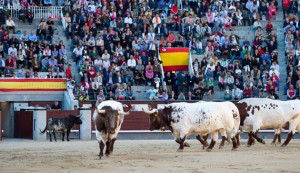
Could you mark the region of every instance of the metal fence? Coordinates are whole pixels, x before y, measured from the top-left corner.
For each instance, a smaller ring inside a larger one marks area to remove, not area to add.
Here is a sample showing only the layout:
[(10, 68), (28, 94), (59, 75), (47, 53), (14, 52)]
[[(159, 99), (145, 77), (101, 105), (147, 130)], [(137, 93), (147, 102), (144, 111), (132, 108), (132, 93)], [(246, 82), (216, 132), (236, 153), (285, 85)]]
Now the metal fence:
[[(58, 6), (49, 6), (45, 7), (35, 6), (31, 6), (33, 7), (29, 7), (32, 11), (34, 15), (34, 18), (39, 19), (44, 18), (46, 19), (50, 17), (55, 20), (61, 20), (61, 17), (62, 7)], [(12, 6), (10, 10), (11, 14), (11, 17), (18, 17), (19, 15), (19, 9), (14, 9)]]

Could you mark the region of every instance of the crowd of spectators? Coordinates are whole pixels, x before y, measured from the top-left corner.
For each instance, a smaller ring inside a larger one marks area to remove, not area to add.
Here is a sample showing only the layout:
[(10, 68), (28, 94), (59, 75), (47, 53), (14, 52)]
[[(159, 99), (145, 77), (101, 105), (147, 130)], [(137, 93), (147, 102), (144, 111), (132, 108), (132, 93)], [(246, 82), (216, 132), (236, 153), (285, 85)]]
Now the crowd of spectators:
[[(205, 94), (210, 96), (214, 94), (215, 80), (220, 80), (219, 84), (221, 89), (228, 87), (232, 90), (237, 79), (241, 84), (237, 87), (244, 92), (244, 83), (247, 92), (252, 91), (252, 85), (259, 83), (260, 75), (256, 73), (261, 70), (262, 76), (270, 70), (262, 67), (272, 66), (271, 53), (276, 57), (277, 41), (271, 23), (277, 12), (277, 1), (241, 1), (237, 2), (209, 1), (183, 1), (179, 4), (172, 0), (166, 1), (162, 0), (136, 1), (125, 0), (109, 1), (103, 1), (81, 1), (69, 2), (64, 6), (63, 11), (67, 25), (66, 30), (66, 35), (72, 42), (73, 59), (78, 65), (82, 79), (81, 89), (88, 96), (94, 95), (99, 92), (98, 85), (105, 89), (103, 94), (108, 98), (121, 99), (126, 98), (125, 89), (127, 85), (150, 85), (155, 87), (147, 91), (150, 99), (158, 99), (162, 100), (173, 99), (183, 95), (190, 98), (202, 99)], [(177, 71), (165, 73), (165, 78), (161, 79), (158, 56), (158, 49), (163, 47), (190, 47), (192, 54), (204, 55), (203, 61), (194, 63), (195, 73), (189, 74), (183, 74)], [(232, 31), (230, 36), (225, 34), (226, 29), (232, 30), (232, 26), (246, 25), (253, 26), (256, 38), (252, 45), (247, 39), (242, 43), (238, 42), (241, 38)], [(238, 78), (237, 72), (244, 74), (249, 77), (243, 81), (242, 77)], [(267, 26), (261, 26), (260, 20), (270, 20)], [(162, 82), (166, 82), (167, 90), (162, 89)], [(268, 32), (268, 38), (264, 38), (264, 32)], [(251, 56), (257, 51), (255, 59)], [(109, 96), (111, 91), (114, 97)], [(231, 83), (228, 79), (233, 78)], [(180, 11), (178, 5), (183, 9)]]
[[(147, 85), (153, 87), (147, 91), (150, 100), (185, 100), (202, 99), (204, 95), (213, 96), (217, 86), (224, 92), (224, 99), (238, 99), (248, 97), (264, 97), (266, 92), (273, 97), (277, 97), (276, 93), (279, 88), (279, 70), (277, 48), (278, 41), (272, 22), (276, 18), (278, 1), (265, 0), (261, 1), (246, 0), (234, 1), (198, 1), (150, 0), (146, 1), (128, 0), (106, 1), (67, 0), (57, 2), (63, 6), (64, 21), (66, 22), (65, 34), (71, 44), (71, 50), (65, 50), (62, 41), (58, 44), (52, 41), (53, 29), (47, 22), (41, 20), (38, 30), (32, 33), (37, 37), (36, 41), (20, 38), (18, 47), (7, 39), (8, 35), (4, 28), (1, 36), (3, 48), (2, 54), (5, 61), (11, 61), (9, 54), (5, 55), (4, 52), (15, 52), (8, 49), (17, 47), (17, 55), (23, 44), (25, 48), (36, 47), (35, 52), (31, 51), (25, 59), (26, 63), (20, 65), (33, 71), (66, 71), (68, 78), (72, 77), (71, 66), (64, 70), (64, 65), (58, 64), (72, 58), (80, 71), (81, 81), (79, 85), (70, 84), (76, 98), (80, 100), (87, 100), (91, 99), (99, 101), (110, 99), (122, 100), (135, 98), (131, 89), (131, 85)], [(164, 47), (189, 47), (192, 54), (205, 56), (201, 60), (196, 59), (193, 63), (194, 72), (190, 74), (177, 71), (167, 72), (163, 80), (160, 67), (161, 62), (158, 57), (158, 49)], [(234, 32), (233, 26), (241, 26), (241, 25), (253, 27), (255, 38), (242, 38)], [(299, 12), (294, 0), (287, 6), (283, 1), (284, 15), (294, 12)], [(31, 55), (41, 61), (40, 69), (32, 67)], [(57, 65), (43, 66), (43, 62), (56, 61)], [(288, 28), (286, 33), (291, 32), (296, 36), (298, 31)], [(66, 51), (72, 51), (72, 57), (66, 57)], [(269, 21), (266, 26), (262, 26), (261, 21)], [(166, 83), (167, 91), (162, 86), (162, 82)], [(289, 19), (287, 19), (289, 26), (294, 25)], [(13, 66), (17, 70), (17, 58)], [(231, 30), (230, 34), (226, 34), (225, 30)], [(298, 22), (293, 20), (298, 27)]]
[(299, 20), (300, 14), (297, 7), (299, 6), (297, 1), (293, 1), (285, 0), (283, 2), (283, 8), (287, 15), (285, 15), (285, 20), (283, 25), (284, 31), (284, 38), (286, 63), (287, 77), (284, 89), (284, 94), (287, 95), (287, 99), (292, 99), (299, 98), (300, 84), (300, 56), (299, 58), (300, 52), (300, 35), (299, 31), (300, 27)]

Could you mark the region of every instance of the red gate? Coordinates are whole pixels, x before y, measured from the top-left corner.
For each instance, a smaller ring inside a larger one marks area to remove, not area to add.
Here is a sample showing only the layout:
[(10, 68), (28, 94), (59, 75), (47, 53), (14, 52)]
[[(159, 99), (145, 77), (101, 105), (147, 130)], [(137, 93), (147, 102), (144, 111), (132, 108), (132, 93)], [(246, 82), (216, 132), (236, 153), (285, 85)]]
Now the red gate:
[(14, 114), (14, 137), (17, 138), (24, 138), (33, 139), (33, 112), (31, 111), (15, 111)]

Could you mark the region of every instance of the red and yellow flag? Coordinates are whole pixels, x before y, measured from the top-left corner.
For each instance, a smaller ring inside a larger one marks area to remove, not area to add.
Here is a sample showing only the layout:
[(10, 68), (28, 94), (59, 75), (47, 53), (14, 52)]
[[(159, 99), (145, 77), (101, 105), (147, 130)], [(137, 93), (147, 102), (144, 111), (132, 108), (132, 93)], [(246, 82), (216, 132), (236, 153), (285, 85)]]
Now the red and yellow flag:
[(163, 62), (162, 64), (165, 72), (170, 71), (188, 71), (188, 62), (189, 52), (189, 48), (162, 48), (164, 49), (160, 49), (160, 57)]
[(66, 79), (7, 79), (3, 78), (5, 79), (0, 79), (0, 92), (7, 92), (26, 91), (65, 91), (66, 89)]

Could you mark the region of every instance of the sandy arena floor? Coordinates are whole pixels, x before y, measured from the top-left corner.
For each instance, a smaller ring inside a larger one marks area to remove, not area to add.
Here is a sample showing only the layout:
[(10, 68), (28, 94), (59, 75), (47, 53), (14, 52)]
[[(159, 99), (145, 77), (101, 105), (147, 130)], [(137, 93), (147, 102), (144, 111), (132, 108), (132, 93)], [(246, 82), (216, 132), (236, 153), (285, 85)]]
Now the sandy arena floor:
[[(274, 173), (289, 172), (300, 172), (300, 164), (299, 160), (300, 152), (300, 140), (293, 140), (290, 145), (284, 148), (277, 146), (272, 146), (269, 144), (264, 145), (257, 143), (252, 147), (248, 149), (244, 140), (238, 151), (231, 151), (232, 146), (228, 144), (222, 149), (218, 149), (218, 142), (212, 152), (207, 152), (203, 150), (196, 140), (188, 140), (191, 146), (180, 153), (176, 152), (178, 145), (172, 140), (116, 140), (114, 152), (109, 158), (105, 157), (101, 160), (97, 160), (97, 155), (99, 151), (97, 141), (87, 141), (71, 140), (71, 142), (64, 142), (60, 141), (50, 143), (49, 141), (39, 142), (28, 140), (18, 140), (11, 139), (0, 142), (0, 172), (6, 173), (31, 172), (82, 172), (86, 173), (91, 172), (116, 172), (120, 173), (129, 172), (147, 173), (182, 172), (210, 172), (214, 173), (239, 172), (262, 172), (266, 173), (270, 172)], [(266, 141), (270, 144), (270, 139)]]

